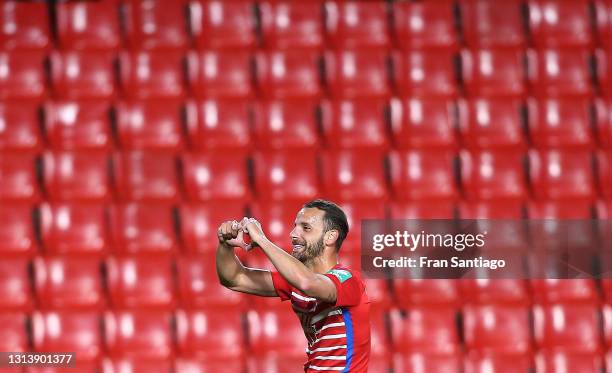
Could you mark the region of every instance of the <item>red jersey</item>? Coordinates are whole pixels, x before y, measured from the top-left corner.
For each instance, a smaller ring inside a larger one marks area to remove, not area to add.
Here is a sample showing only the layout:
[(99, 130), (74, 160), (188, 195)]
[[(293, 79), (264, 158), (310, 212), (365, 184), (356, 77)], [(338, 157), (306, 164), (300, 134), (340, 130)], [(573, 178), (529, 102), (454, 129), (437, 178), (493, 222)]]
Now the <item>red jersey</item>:
[(370, 339), (369, 300), (360, 274), (338, 264), (324, 275), (331, 279), (336, 287), (337, 295), (335, 304), (326, 303), (305, 295), (300, 291), (292, 286), (277, 272), (272, 272), (272, 278), (275, 289), (282, 301), (291, 300), (292, 307), (301, 322), (304, 333), (308, 341), (307, 356), (307, 361), (304, 366), (304, 371), (308, 373), (322, 372), (367, 373), (370, 350)]

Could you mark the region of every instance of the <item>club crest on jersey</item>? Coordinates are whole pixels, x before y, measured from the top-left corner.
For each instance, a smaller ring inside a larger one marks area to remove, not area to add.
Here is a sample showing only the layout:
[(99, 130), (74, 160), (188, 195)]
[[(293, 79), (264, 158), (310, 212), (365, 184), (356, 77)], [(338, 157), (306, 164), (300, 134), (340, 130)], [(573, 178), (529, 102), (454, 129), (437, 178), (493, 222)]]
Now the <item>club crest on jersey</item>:
[(328, 272), (338, 278), (338, 280), (342, 283), (351, 278), (353, 276), (352, 275), (349, 271), (345, 270), (343, 270), (333, 269)]

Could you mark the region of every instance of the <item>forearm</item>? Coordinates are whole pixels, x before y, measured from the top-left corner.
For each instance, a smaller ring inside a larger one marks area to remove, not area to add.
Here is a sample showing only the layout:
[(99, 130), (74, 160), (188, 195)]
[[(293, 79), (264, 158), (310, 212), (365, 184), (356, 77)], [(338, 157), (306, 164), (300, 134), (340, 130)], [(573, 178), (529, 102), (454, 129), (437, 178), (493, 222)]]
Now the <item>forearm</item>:
[(234, 285), (238, 276), (244, 268), (242, 264), (234, 253), (234, 248), (221, 243), (217, 246), (216, 257), (216, 269), (220, 282), (223, 286), (230, 287)]
[(317, 280), (317, 276), (301, 262), (266, 238), (257, 243), (258, 244), (281, 275), (283, 277), (294, 287), (300, 290), (306, 294), (308, 294), (312, 284)]

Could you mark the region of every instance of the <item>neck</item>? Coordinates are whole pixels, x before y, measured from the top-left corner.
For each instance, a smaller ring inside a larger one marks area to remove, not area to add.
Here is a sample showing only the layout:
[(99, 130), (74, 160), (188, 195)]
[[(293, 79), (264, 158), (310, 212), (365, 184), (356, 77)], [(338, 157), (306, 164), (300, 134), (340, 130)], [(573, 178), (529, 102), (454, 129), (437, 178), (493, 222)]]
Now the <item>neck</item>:
[(303, 264), (315, 273), (323, 274), (326, 273), (338, 264), (338, 257), (336, 251), (334, 247), (327, 247), (321, 255), (317, 257), (307, 261)]

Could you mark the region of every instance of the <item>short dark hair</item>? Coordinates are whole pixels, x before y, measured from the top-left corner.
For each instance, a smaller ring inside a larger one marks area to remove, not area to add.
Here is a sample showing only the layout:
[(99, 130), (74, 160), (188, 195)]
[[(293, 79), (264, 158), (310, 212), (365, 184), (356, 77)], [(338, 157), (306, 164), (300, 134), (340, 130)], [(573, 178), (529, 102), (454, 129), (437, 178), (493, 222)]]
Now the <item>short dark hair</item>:
[(308, 202), (303, 205), (303, 208), (316, 208), (325, 212), (323, 219), (324, 227), (324, 232), (335, 229), (339, 232), (338, 237), (335, 243), (337, 252), (339, 250), (349, 231), (348, 221), (345, 213), (340, 207), (331, 201), (321, 199), (317, 199)]

